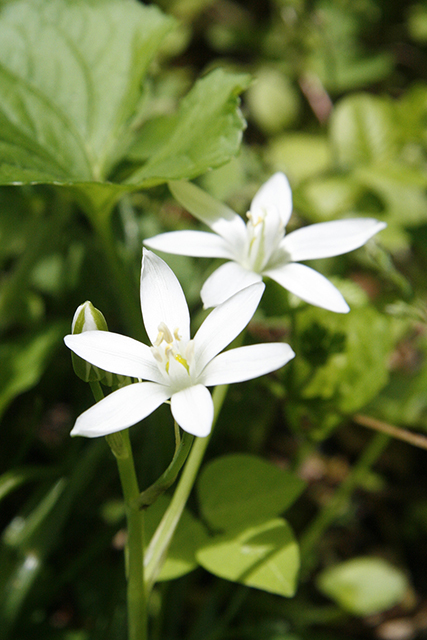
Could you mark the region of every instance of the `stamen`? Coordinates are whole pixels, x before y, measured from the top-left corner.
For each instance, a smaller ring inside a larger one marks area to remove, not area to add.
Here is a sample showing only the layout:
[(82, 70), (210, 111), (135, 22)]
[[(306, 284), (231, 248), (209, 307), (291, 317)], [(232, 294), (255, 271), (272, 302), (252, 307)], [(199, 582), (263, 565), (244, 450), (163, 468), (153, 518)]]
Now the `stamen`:
[(190, 373), (189, 366), (187, 360), (182, 356), (178, 353), (174, 354), (173, 355), (176, 361), (182, 365), (186, 370), (188, 374)]
[[(179, 333), (179, 328), (175, 328), (172, 333), (168, 327), (163, 321), (158, 326), (158, 335), (151, 349), (154, 357), (159, 364), (163, 365), (165, 373), (171, 374), (170, 367), (171, 358), (174, 358), (179, 364), (183, 366), (190, 376), (190, 367), (189, 363), (193, 355), (194, 349), (194, 341), (190, 340), (186, 345), (181, 344), (182, 338)], [(183, 356), (181, 353), (183, 346), (184, 347)], [(161, 346), (164, 341), (165, 346)]]
[(252, 211), (248, 211), (246, 215), (249, 221), (252, 225), (254, 227), (264, 222), (264, 216), (262, 215), (258, 215), (258, 216), (255, 220), (252, 213), (250, 212)]
[[(154, 346), (158, 347), (164, 341), (169, 344), (172, 344), (173, 340), (173, 338), (172, 334), (166, 324), (162, 321), (158, 326), (158, 334), (156, 339), (154, 343)], [(175, 332), (177, 331), (176, 329)]]

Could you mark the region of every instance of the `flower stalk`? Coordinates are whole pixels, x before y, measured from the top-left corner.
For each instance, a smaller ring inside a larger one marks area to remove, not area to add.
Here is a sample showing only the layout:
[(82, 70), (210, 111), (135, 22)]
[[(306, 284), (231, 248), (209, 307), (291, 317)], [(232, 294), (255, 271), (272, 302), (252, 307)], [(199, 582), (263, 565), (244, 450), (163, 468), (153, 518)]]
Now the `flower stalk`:
[(194, 436), (184, 432), (176, 448), (173, 458), (171, 462), (163, 474), (149, 487), (141, 493), (138, 500), (139, 508), (144, 509), (154, 503), (160, 495), (162, 495), (175, 481), (179, 473), (187, 458), (194, 440)]
[(113, 446), (112, 450), (116, 457), (124, 499), (127, 525), (126, 564), (127, 586), (128, 630), (128, 640), (147, 640), (147, 610), (146, 593), (144, 583), (144, 512), (140, 510), (138, 504), (140, 493), (136, 476), (128, 429), (113, 435), (122, 437), (122, 447)]
[[(165, 561), (169, 547), (190, 494), (193, 487), (211, 436), (211, 434), (204, 438), (196, 438), (178, 484), (169, 506), (164, 515), (146, 551), (145, 558), (145, 578), (147, 593), (151, 591)], [(215, 424), (227, 393), (228, 385), (222, 385), (215, 388), (213, 392), (214, 414), (212, 427)]]

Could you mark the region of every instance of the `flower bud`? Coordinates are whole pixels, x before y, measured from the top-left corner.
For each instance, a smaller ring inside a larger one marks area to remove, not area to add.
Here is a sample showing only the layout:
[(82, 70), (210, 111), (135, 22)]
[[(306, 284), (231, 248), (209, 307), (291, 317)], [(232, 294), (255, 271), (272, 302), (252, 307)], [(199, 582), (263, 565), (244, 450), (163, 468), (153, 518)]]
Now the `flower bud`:
[(73, 317), (71, 330), (72, 334), (79, 334), (88, 331), (97, 330), (108, 331), (107, 323), (102, 313), (97, 309), (96, 309), (90, 301), (87, 301), (78, 307)]
[[(102, 313), (97, 309), (93, 305), (89, 300), (78, 307), (73, 317), (71, 330), (73, 334), (79, 334), (88, 331), (108, 331), (107, 323)], [(87, 382), (101, 381), (105, 384), (112, 384), (112, 374), (92, 365), (72, 352), (72, 361), (74, 370), (77, 376)]]

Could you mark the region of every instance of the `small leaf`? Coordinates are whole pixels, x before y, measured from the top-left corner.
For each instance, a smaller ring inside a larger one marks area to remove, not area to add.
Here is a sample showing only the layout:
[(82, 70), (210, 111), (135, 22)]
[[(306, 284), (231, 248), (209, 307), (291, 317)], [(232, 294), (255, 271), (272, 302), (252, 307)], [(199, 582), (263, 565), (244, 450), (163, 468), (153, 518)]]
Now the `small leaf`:
[(365, 164), (379, 161), (383, 162), (392, 159), (396, 152), (396, 128), (391, 105), (387, 100), (365, 94), (357, 94), (342, 99), (337, 105), (332, 115), (330, 132), (332, 144), (335, 150), (339, 164), (345, 168), (359, 164)]
[(247, 92), (247, 101), (252, 117), (263, 132), (268, 135), (274, 134), (294, 124), (301, 112), (299, 95), (288, 77), (273, 67), (261, 67), (256, 73), (256, 80)]
[(201, 565), (216, 576), (287, 597), (292, 597), (295, 593), (299, 568), (299, 549), (291, 528), (284, 519), (274, 519), (243, 530), (236, 530), (224, 535), (216, 536), (198, 550), (196, 557)]
[(344, 609), (354, 615), (364, 616), (382, 612), (392, 607), (402, 601), (408, 589), (408, 582), (403, 572), (381, 558), (369, 557), (359, 557), (328, 568), (319, 574), (317, 581), (317, 586), (321, 592), (335, 601)]
[[(145, 156), (152, 150), (157, 149), (144, 166), (129, 177), (126, 184), (146, 187), (171, 180), (190, 179), (224, 163), (237, 153), (245, 124), (238, 108), (239, 100), (238, 96), (248, 85), (251, 77), (246, 74), (230, 74), (218, 68), (196, 82), (194, 86), (181, 103), (180, 109), (176, 115), (170, 116), (172, 124), (165, 119), (155, 121), (155, 131), (150, 131), (151, 125), (150, 120), (140, 132), (141, 140), (129, 154), (136, 159), (138, 147), (141, 154)], [(153, 138), (154, 134), (159, 137), (155, 145)]]
[(305, 483), (291, 472), (279, 468), (255, 456), (244, 454), (234, 454), (217, 458), (203, 469), (198, 484), (198, 494), (202, 515), (213, 529), (228, 530), (266, 520), (277, 516), (290, 507), (303, 491)]

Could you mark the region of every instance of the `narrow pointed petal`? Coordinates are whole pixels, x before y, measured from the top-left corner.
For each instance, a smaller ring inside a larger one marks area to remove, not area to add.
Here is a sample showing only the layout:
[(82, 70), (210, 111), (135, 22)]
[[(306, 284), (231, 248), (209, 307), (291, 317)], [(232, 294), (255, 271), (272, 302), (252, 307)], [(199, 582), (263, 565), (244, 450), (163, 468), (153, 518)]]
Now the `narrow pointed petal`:
[(207, 365), (202, 374), (200, 381), (207, 386), (213, 386), (241, 382), (261, 376), (276, 370), (283, 366), (296, 355), (288, 344), (280, 343), (266, 343), (253, 345), (232, 349), (218, 355)]
[(248, 324), (257, 308), (265, 287), (264, 283), (256, 283), (242, 290), (214, 309), (205, 320), (194, 337), (194, 351), (195, 371), (197, 376), (202, 372), (204, 368), (214, 357), (234, 340)]
[(155, 250), (173, 254), (200, 257), (209, 257), (230, 259), (234, 259), (235, 255), (229, 243), (217, 234), (199, 231), (177, 231), (160, 234), (144, 241), (144, 244)]
[(158, 335), (158, 326), (163, 321), (172, 332), (178, 328), (181, 336), (185, 341), (190, 339), (190, 320), (188, 306), (181, 285), (173, 272), (163, 260), (150, 251), (143, 249), (143, 255), (140, 291), (142, 312), (145, 327), (150, 340), (154, 344)]
[(76, 354), (93, 365), (112, 373), (162, 383), (163, 379), (149, 347), (142, 343), (131, 338), (107, 331), (89, 331), (79, 334), (69, 335), (64, 338), (65, 344)]
[(291, 261), (296, 262), (306, 260), (337, 256), (354, 250), (362, 246), (374, 235), (386, 227), (386, 223), (369, 218), (339, 220), (315, 224), (296, 230), (285, 237), (281, 243), (280, 248), (285, 250), (289, 255)]
[(210, 433), (212, 426), (214, 412), (213, 401), (209, 391), (204, 385), (199, 384), (180, 391), (174, 394), (171, 399), (171, 408), (172, 414), (175, 420), (182, 429), (191, 434), (200, 437), (206, 437)]
[(236, 262), (228, 262), (220, 267), (211, 274), (202, 287), (200, 295), (205, 308), (214, 307), (224, 302), (233, 295), (244, 288), (254, 283), (263, 281), (261, 275), (246, 269)]
[(283, 173), (277, 172), (259, 189), (252, 201), (250, 211), (255, 213), (257, 209), (268, 210), (273, 207), (277, 209), (281, 218), (283, 224), (286, 225), (290, 218), (292, 213), (292, 192), (287, 178)]
[(161, 404), (170, 398), (170, 388), (150, 382), (143, 382), (129, 385), (118, 390), (109, 395), (79, 416), (70, 435), (75, 436), (96, 437), (108, 435), (132, 426), (152, 413)]
[(243, 248), (246, 236), (246, 226), (242, 218), (231, 209), (208, 194), (191, 182), (183, 181), (173, 181), (168, 183), (170, 191), (178, 202), (198, 219), (204, 223), (221, 236), (233, 246)]
[(339, 313), (346, 313), (350, 310), (341, 293), (323, 276), (311, 268), (301, 264), (295, 263), (291, 263), (276, 269), (267, 270), (265, 274), (277, 282), (282, 286), (305, 301), (316, 306)]

